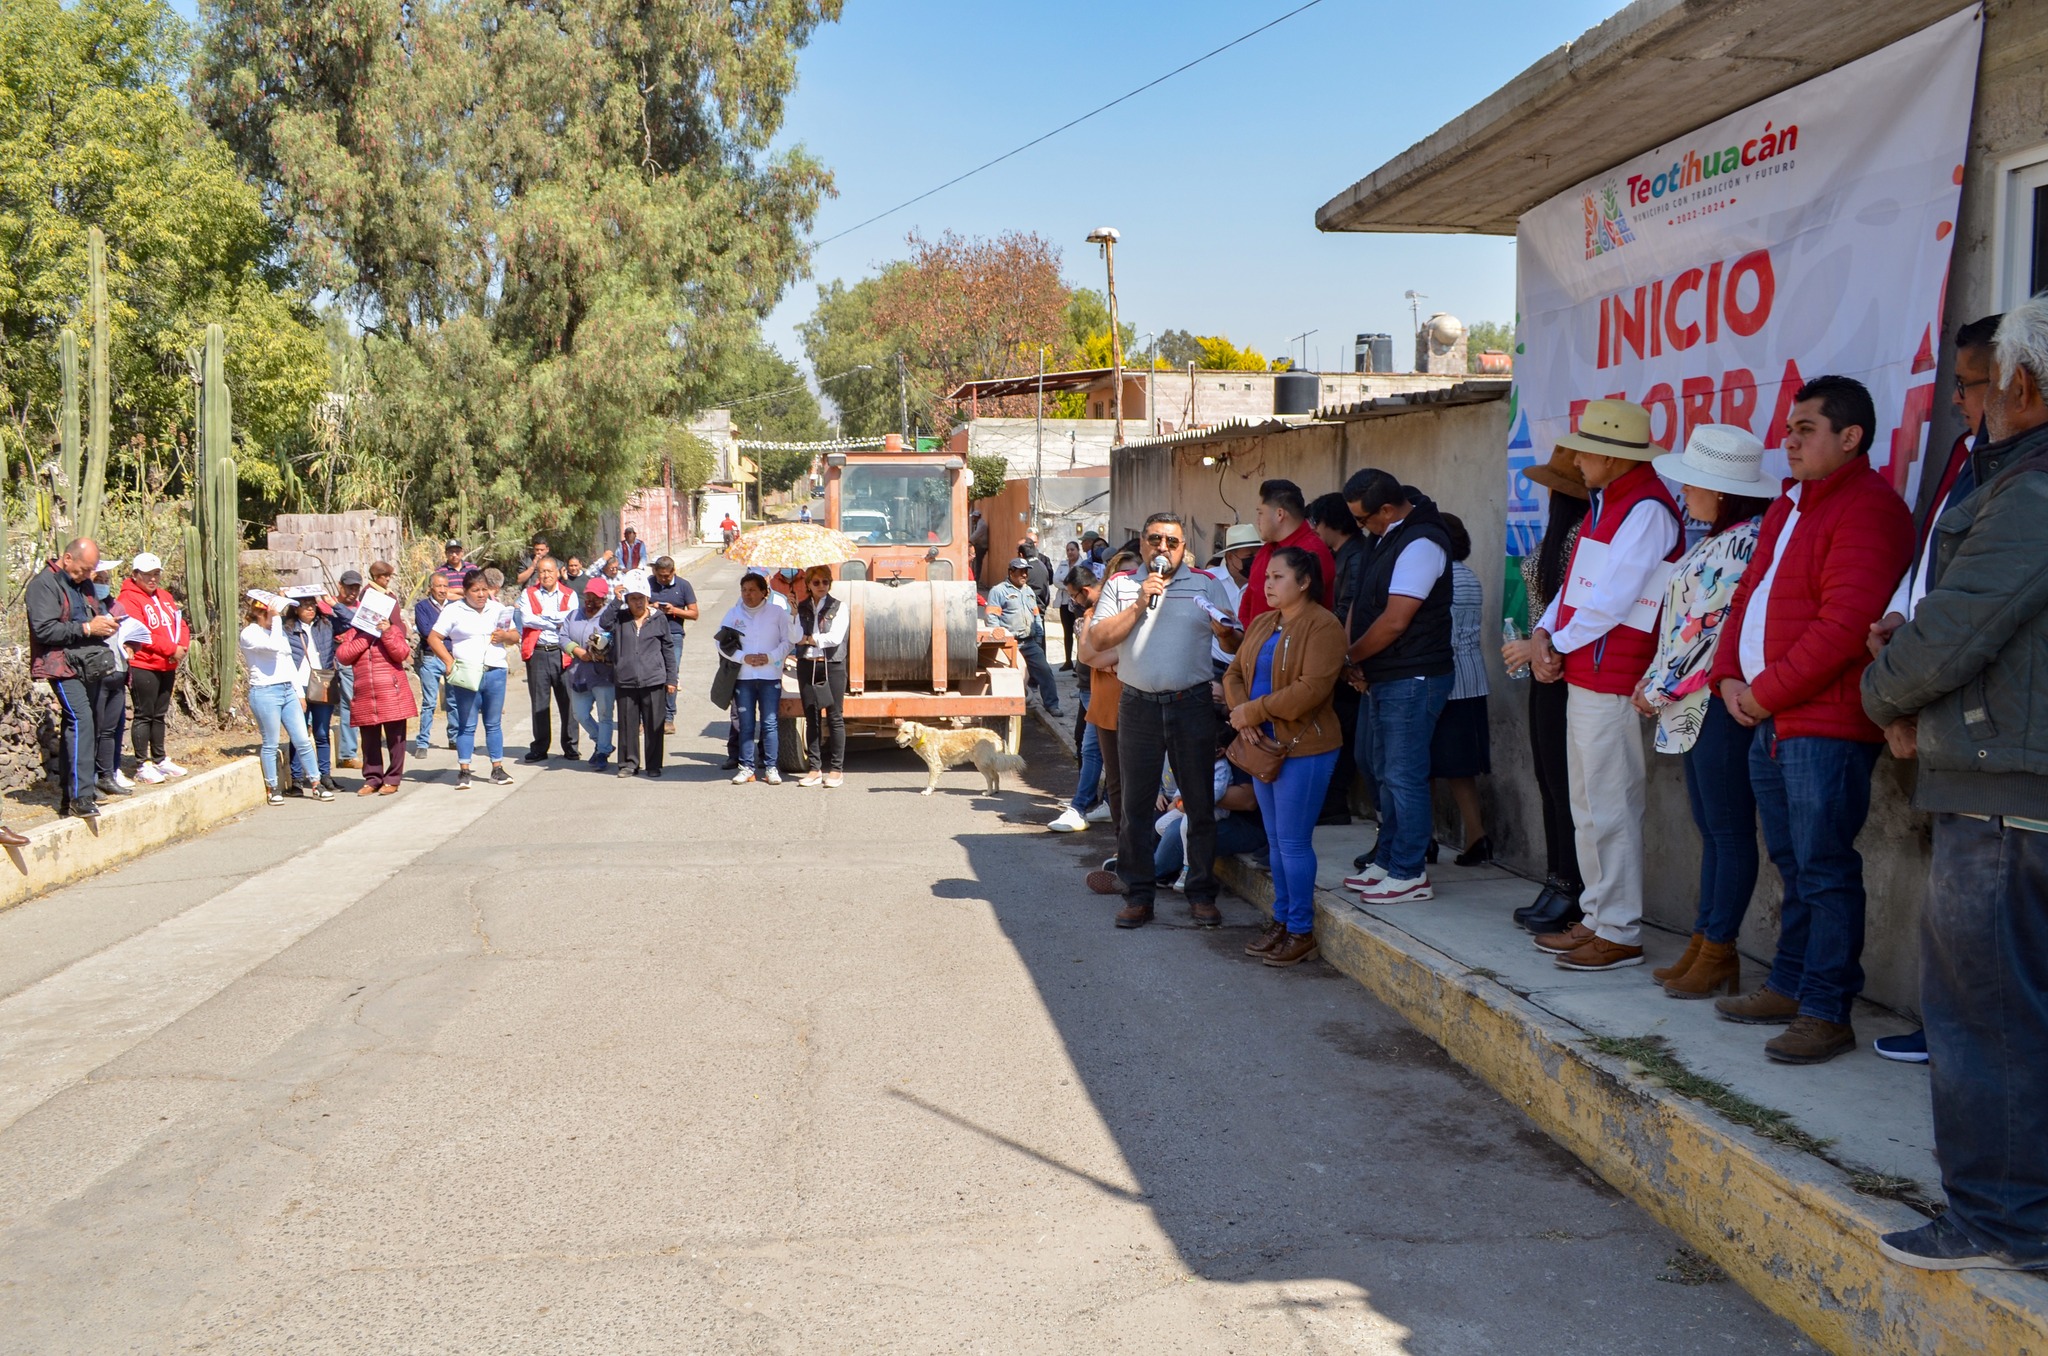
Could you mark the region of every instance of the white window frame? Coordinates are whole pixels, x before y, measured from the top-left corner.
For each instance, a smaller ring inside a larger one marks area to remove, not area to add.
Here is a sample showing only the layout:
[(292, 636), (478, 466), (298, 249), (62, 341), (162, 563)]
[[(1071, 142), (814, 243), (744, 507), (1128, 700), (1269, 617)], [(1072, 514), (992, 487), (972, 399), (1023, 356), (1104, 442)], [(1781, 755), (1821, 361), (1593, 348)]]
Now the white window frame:
[(2032, 214), (2035, 190), (2048, 185), (2048, 141), (2001, 158), (1996, 162), (1992, 241), (1994, 261), (1992, 311), (2008, 311), (2028, 298), (2028, 271), (2031, 261), (2035, 224)]

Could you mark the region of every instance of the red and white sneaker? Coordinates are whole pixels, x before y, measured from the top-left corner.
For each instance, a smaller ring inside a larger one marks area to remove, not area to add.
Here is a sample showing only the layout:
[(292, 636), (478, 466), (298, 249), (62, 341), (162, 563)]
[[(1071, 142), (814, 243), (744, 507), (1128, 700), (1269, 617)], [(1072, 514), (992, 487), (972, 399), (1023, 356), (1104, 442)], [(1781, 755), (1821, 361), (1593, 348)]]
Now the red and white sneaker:
[(1386, 876), (1359, 891), (1360, 903), (1368, 905), (1380, 905), (1433, 900), (1433, 888), (1426, 873), (1415, 878), (1406, 879)]
[(1341, 883), (1344, 888), (1355, 891), (1362, 892), (1375, 886), (1387, 878), (1386, 869), (1375, 863), (1365, 868), (1362, 873), (1344, 878)]

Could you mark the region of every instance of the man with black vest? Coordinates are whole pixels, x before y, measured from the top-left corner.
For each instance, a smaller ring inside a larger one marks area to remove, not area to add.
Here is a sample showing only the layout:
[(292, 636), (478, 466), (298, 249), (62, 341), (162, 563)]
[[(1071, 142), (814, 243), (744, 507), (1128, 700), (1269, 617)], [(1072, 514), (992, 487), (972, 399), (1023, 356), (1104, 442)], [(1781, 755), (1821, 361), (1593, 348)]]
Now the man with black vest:
[(1377, 788), (1380, 830), (1371, 861), (1360, 874), (1343, 881), (1367, 903), (1390, 904), (1434, 898), (1423, 860), (1431, 837), (1430, 746), (1436, 723), (1454, 684), (1448, 535), (1433, 500), (1382, 470), (1366, 468), (1348, 479), (1343, 494), (1358, 524), (1374, 539), (1352, 595), (1347, 661), (1364, 692), (1357, 732), (1357, 762), (1369, 771)]

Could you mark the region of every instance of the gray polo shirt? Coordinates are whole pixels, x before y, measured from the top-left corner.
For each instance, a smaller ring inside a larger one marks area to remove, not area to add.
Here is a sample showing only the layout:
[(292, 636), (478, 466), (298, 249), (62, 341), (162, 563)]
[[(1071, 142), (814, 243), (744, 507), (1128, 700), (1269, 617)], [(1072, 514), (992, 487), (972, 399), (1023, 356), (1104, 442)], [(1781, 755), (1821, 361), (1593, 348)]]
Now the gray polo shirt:
[[(1143, 612), (1118, 649), (1117, 675), (1125, 686), (1153, 693), (1178, 691), (1214, 681), (1215, 669), (1210, 650), (1213, 637), (1209, 617), (1195, 599), (1206, 598), (1221, 611), (1229, 614), (1233, 608), (1225, 582), (1216, 575), (1184, 564), (1171, 579), (1156, 608)], [(1106, 580), (1094, 616), (1102, 620), (1121, 612), (1138, 600), (1143, 575), (1125, 574)]]

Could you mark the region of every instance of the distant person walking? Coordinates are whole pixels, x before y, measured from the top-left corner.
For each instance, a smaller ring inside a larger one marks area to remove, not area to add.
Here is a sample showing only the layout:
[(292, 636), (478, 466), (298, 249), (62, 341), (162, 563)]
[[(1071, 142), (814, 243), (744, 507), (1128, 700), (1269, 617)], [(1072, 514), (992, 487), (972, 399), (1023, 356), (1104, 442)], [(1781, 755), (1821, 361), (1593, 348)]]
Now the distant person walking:
[(350, 719), (361, 733), (364, 781), (357, 795), (396, 794), (404, 773), (407, 722), (419, 712), (404, 669), (412, 654), (403, 621), (394, 613), (378, 637), (352, 625), (335, 643), (336, 665), (352, 668), (355, 678)]
[(166, 751), (167, 719), (178, 672), (191, 644), (191, 634), (183, 612), (171, 594), (161, 587), (162, 562), (154, 553), (143, 552), (133, 559), (118, 598), (123, 612), (148, 627), (148, 639), (135, 647), (130, 657), (130, 679), (132, 747), (137, 763), (136, 780), (150, 785), (186, 775), (186, 770), (171, 760)]
[(90, 582), (101, 558), (97, 543), (87, 537), (70, 541), (61, 554), (32, 577), (24, 594), (30, 634), (30, 675), (48, 682), (60, 712), (60, 813), (88, 819), (99, 814), (93, 696), (98, 682), (115, 670), (114, 658), (104, 641), (115, 633), (118, 624), (96, 598)]
[(636, 528), (629, 526), (623, 529), (616, 556), (623, 571), (638, 571), (645, 567), (647, 547), (645, 543), (639, 539)]
[(506, 646), (520, 640), (510, 609), (497, 599), (487, 571), (473, 569), (465, 577), (464, 597), (445, 606), (425, 642), (447, 668), (455, 717), (458, 770), (456, 790), (471, 788), (471, 766), (479, 718), (483, 725), (493, 785), (513, 784), (503, 765), (504, 748), (501, 720), (507, 677)]

